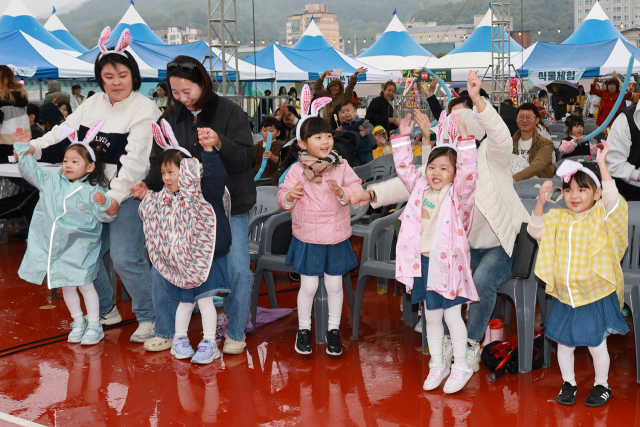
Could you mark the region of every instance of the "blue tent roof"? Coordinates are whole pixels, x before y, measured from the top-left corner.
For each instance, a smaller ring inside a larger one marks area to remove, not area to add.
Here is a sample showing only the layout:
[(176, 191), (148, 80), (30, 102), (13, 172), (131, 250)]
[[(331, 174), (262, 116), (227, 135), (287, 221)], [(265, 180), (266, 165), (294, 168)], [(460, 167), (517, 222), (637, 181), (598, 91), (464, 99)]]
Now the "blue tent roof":
[[(457, 53), (486, 52), (492, 52), (492, 30), (494, 35), (499, 35), (501, 30), (497, 27), (493, 29), (492, 24), (492, 18), (491, 9), (489, 9), (478, 26), (466, 40), (456, 48), (447, 54), (447, 56)], [(522, 47), (514, 40), (509, 35), (510, 45), (510, 50), (512, 53), (522, 51)]]
[(161, 45), (166, 45), (166, 43), (155, 34), (149, 27), (136, 10), (132, 1), (128, 10), (118, 24), (112, 31), (110, 40), (106, 43), (107, 47), (112, 47), (116, 45), (119, 37), (124, 30), (128, 28), (131, 34), (133, 40), (145, 43)]
[(312, 18), (309, 25), (302, 36), (292, 47), (292, 49), (301, 50), (314, 50), (321, 49), (332, 48), (331, 44), (328, 42), (322, 34)]
[(431, 57), (433, 55), (425, 49), (416, 41), (410, 35), (400, 21), (395, 13), (392, 20), (380, 38), (369, 48), (362, 54), (358, 57), (385, 56), (400, 56), (404, 57), (411, 56), (422, 56)]
[(4, 13), (0, 18), (0, 34), (8, 33), (19, 30), (55, 49), (72, 52), (75, 50), (58, 39), (42, 26), (35, 18), (26, 7), (21, 0), (13, 0), (6, 9)]
[(561, 44), (587, 44), (615, 39), (626, 39), (611, 22), (598, 2), (596, 2), (582, 24), (581, 23), (574, 33)]
[(75, 50), (80, 53), (85, 53), (89, 50), (83, 46), (68, 30), (60, 20), (57, 16), (55, 7), (54, 6), (52, 14), (43, 27), (46, 29), (59, 40)]

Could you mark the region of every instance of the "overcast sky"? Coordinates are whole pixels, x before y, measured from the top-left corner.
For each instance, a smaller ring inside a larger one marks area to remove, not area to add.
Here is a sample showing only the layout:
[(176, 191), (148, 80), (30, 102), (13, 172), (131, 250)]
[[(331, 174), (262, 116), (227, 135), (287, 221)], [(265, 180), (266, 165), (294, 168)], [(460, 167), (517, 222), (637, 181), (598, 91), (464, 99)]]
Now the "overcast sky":
[[(81, 4), (84, 0), (22, 0), (23, 2), (31, 12), (34, 16), (39, 17), (50, 14), (54, 5), (58, 9), (68, 5), (77, 5)], [(4, 11), (9, 4), (10, 4), (11, 0), (0, 0), (0, 13)]]

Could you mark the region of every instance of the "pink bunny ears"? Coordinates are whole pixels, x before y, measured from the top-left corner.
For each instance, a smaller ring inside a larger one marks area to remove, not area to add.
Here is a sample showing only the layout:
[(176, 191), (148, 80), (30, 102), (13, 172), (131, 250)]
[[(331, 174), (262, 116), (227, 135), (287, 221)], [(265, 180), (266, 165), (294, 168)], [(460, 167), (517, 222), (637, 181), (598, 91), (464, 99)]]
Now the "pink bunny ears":
[(301, 98), (301, 110), (300, 110), (302, 118), (299, 120), (296, 131), (296, 136), (298, 140), (301, 140), (300, 132), (303, 124), (306, 120), (312, 117), (317, 117), (318, 114), (321, 108), (332, 101), (332, 98), (326, 97), (319, 98), (312, 102), (311, 103), (312, 97), (309, 85), (305, 85), (302, 91)]
[(93, 141), (103, 126), (104, 124), (104, 120), (101, 120), (88, 130), (83, 141), (78, 141), (78, 134), (76, 130), (71, 128), (65, 127), (60, 127), (58, 131), (57, 140), (61, 141), (67, 138), (71, 141), (71, 145), (81, 145), (85, 147), (89, 153), (91, 158), (95, 164), (96, 160), (96, 156), (94, 150), (90, 147), (89, 143)]
[(124, 51), (129, 45), (131, 41), (131, 37), (129, 29), (125, 29), (122, 33), (114, 50), (108, 50), (106, 47), (106, 43), (110, 39), (111, 35), (111, 29), (108, 25), (107, 27), (105, 27), (100, 36), (98, 44), (100, 52), (99, 59), (103, 56), (109, 54), (117, 54), (122, 56), (127, 57)]
[(558, 168), (556, 174), (563, 179), (564, 183), (569, 183), (576, 172), (580, 171), (585, 173), (591, 177), (595, 183), (598, 188), (601, 188), (601, 184), (595, 173), (590, 170), (582, 165), (581, 163), (570, 160), (565, 160)]
[(448, 124), (447, 131), (449, 138), (449, 143), (444, 142), (445, 138), (444, 137), (447, 116), (445, 111), (442, 111), (439, 119), (436, 137), (436, 147), (447, 147), (457, 151), (457, 147), (459, 138), (457, 124), (453, 118), (457, 114), (454, 109), (451, 114), (448, 118)]
[[(159, 146), (164, 150), (168, 150), (173, 149), (178, 150), (182, 152), (188, 157), (192, 157), (191, 153), (186, 149), (180, 146), (175, 136), (171, 127), (165, 119), (161, 119), (161, 126), (155, 123), (152, 123), (152, 131), (154, 138)], [(168, 144), (165, 140), (165, 137), (169, 142)]]

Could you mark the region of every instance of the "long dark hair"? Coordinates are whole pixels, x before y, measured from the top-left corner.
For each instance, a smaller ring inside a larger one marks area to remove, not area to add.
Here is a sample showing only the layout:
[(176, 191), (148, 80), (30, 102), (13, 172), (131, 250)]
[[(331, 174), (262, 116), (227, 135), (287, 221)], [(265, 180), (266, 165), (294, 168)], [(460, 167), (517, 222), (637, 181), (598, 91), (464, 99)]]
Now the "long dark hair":
[(106, 176), (105, 171), (105, 164), (102, 155), (102, 145), (94, 141), (89, 144), (92, 149), (96, 157), (96, 161), (94, 163), (88, 150), (82, 144), (76, 144), (70, 145), (66, 148), (65, 153), (69, 151), (74, 150), (83, 157), (85, 161), (95, 165), (94, 170), (83, 180), (93, 186), (99, 185), (103, 187), (107, 188), (109, 184), (109, 180)]
[(204, 66), (197, 59), (184, 55), (180, 55), (173, 59), (173, 62), (181, 64), (193, 64), (194, 68), (190, 71), (186, 71), (181, 67), (177, 67), (167, 70), (166, 79), (168, 86), (168, 90), (167, 111), (168, 115), (173, 114), (176, 108), (183, 104), (175, 100), (171, 88), (170, 77), (178, 77), (186, 79), (196, 84), (201, 88), (202, 94), (198, 100), (194, 105), (194, 110), (201, 110), (207, 105), (212, 102), (216, 95), (213, 89), (213, 85), (212, 80)]

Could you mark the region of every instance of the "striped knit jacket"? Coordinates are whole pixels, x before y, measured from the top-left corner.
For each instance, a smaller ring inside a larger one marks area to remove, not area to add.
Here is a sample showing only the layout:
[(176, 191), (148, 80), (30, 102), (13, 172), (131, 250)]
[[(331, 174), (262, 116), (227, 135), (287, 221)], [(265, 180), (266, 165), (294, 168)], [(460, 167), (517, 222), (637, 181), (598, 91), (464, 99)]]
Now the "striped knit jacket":
[(15, 141), (13, 134), (17, 127), (22, 127), (26, 132), (30, 132), (29, 120), (26, 110), (29, 100), (21, 91), (11, 91), (13, 98), (13, 102), (9, 99), (0, 99), (0, 144), (5, 145), (13, 145)]

